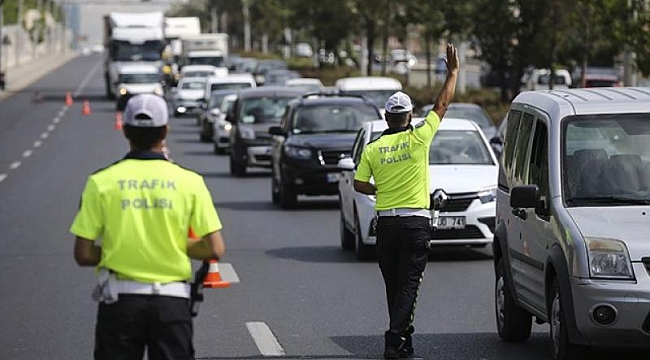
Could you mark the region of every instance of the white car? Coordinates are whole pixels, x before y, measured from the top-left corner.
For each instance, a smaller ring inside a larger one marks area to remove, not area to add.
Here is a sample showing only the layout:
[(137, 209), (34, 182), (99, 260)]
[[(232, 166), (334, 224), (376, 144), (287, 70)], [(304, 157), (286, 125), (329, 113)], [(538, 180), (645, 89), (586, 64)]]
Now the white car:
[[(495, 218), (495, 201), (498, 172), (498, 162), (480, 128), (472, 121), (463, 119), (445, 118), (434, 138), (430, 151), (429, 170), (431, 175), (430, 193), (441, 188), (449, 197), (440, 211), (437, 230), (433, 232), (432, 245), (466, 245), (482, 247), (492, 242)], [(364, 259), (372, 256), (376, 242), (375, 196), (369, 196), (356, 192), (353, 187), (354, 167), (359, 161), (364, 147), (371, 141), (379, 137), (387, 127), (386, 121), (376, 120), (365, 124), (359, 131), (352, 152), (352, 158), (341, 159), (338, 166), (343, 170), (339, 183), (340, 206), (341, 210), (340, 223), (341, 245), (343, 249), (355, 249), (358, 258)], [(412, 121), (416, 123), (424, 119), (419, 118)]]
[(183, 78), (182, 77), (174, 91), (173, 104), (174, 115), (176, 116), (196, 113), (199, 109), (200, 105), (200, 100), (203, 99), (205, 90), (205, 78), (197, 77), (189, 77), (187, 78)]
[(188, 77), (199, 77), (206, 78), (210, 76), (214, 76), (223, 77), (228, 75), (228, 68), (222, 67), (217, 67), (210, 65), (187, 65), (182, 68), (180, 74), (181, 78)]
[(383, 106), (392, 94), (402, 89), (402, 84), (396, 79), (388, 77), (372, 76), (358, 76), (338, 79), (335, 84), (337, 91), (341, 94), (360, 95), (372, 99), (379, 108), (383, 116), (385, 111)]
[(217, 154), (222, 154), (227, 152), (230, 146), (229, 141), (232, 124), (225, 120), (226, 115), (231, 107), (233, 106), (237, 99), (237, 94), (229, 94), (224, 97), (219, 107), (214, 109), (212, 113), (207, 116), (213, 116), (213, 134), (214, 152)]
[(320, 79), (316, 78), (297, 78), (291, 79), (285, 81), (285, 86), (293, 86), (303, 88), (306, 92), (319, 93), (323, 92), (324, 87)]

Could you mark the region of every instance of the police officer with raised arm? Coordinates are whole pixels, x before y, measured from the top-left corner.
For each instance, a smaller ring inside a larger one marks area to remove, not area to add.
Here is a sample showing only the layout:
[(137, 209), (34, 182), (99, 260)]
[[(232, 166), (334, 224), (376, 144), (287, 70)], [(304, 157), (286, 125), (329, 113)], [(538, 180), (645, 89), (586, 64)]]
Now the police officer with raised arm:
[(391, 95), (385, 106), (385, 117), (389, 128), (377, 139), (367, 145), (363, 151), (354, 180), (354, 189), (364, 194), (376, 195), (377, 227), (377, 251), (379, 266), (385, 283), (389, 317), (389, 328), (385, 333), (384, 358), (391, 359), (411, 357), (414, 351), (411, 337), (414, 331), (413, 322), (417, 295), (430, 250), (431, 226), (429, 176), (429, 150), (434, 136), (455, 93), (459, 62), (457, 49), (449, 43), (446, 49), (447, 78), (435, 101), (433, 108), (422, 123), (411, 126), (413, 106), (410, 97), (401, 91)]
[[(70, 229), (76, 237), (74, 256), (79, 266), (97, 266), (98, 282), (92, 297), (99, 302), (95, 335), (94, 358), (98, 360), (142, 359), (145, 349), (150, 360), (194, 360), (192, 317), (190, 311), (190, 294), (191, 266), (190, 259), (218, 259), (223, 256), (225, 249), (220, 231), (222, 226), (202, 176), (169, 161), (163, 153), (164, 142), (168, 129), (168, 107), (164, 99), (147, 93), (130, 98), (125, 108), (123, 133), (130, 143), (131, 151), (121, 160), (92, 174), (88, 179), (83, 192), (79, 210)], [(197, 241), (188, 241), (189, 228), (201, 239)]]

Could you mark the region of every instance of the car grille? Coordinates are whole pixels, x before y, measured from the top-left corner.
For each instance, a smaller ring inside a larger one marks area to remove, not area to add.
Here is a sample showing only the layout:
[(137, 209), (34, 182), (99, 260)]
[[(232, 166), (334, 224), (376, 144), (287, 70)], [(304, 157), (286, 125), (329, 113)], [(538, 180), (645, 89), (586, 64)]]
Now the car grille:
[(268, 131), (255, 131), (255, 138), (258, 139), (270, 139), (271, 137), (271, 136)]
[[(461, 212), (466, 210), (474, 200), (478, 198), (477, 193), (465, 193), (461, 194), (450, 194), (444, 205), (440, 210), (442, 212)], [(433, 194), (431, 194), (431, 206), (433, 206)]]
[(271, 161), (271, 155), (261, 154), (263, 155), (255, 155), (255, 160), (258, 161)]
[(476, 226), (472, 225), (468, 225), (463, 229), (455, 229), (435, 230), (433, 233), (433, 240), (445, 240), (468, 239), (475, 239), (484, 238), (482, 233)]
[(343, 157), (349, 156), (349, 151), (343, 150), (327, 150), (325, 151), (319, 151), (319, 158), (322, 165), (337, 165), (340, 159), (345, 158)]

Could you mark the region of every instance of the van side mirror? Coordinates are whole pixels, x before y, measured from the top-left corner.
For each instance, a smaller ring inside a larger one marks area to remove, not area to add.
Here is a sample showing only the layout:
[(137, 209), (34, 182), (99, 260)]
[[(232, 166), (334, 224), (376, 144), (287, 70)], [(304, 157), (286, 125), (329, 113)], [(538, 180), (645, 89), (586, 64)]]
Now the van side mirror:
[(355, 166), (354, 160), (350, 157), (346, 157), (344, 158), (339, 160), (338, 164), (337, 165), (338, 169), (342, 171), (350, 171), (354, 170)]
[(537, 185), (523, 185), (514, 187), (511, 191), (510, 198), (510, 206), (514, 209), (519, 209), (536, 208), (539, 204), (540, 200), (540, 196), (539, 189)]
[(269, 129), (269, 134), (271, 135), (280, 136), (284, 136), (285, 134), (281, 127), (279, 126), (271, 126)]
[(500, 136), (496, 136), (491, 139), (490, 140), (490, 144), (495, 145), (503, 145), (503, 141)]
[(235, 106), (232, 106), (227, 112), (225, 120), (230, 123), (235, 123), (236, 121), (236, 117)]

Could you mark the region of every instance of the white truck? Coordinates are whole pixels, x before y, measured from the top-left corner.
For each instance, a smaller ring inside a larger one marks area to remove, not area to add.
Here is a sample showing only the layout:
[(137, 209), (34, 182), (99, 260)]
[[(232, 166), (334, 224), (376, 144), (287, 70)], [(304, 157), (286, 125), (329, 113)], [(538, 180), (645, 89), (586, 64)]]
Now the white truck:
[(170, 80), (174, 83), (178, 80), (180, 74), (178, 65), (182, 54), (182, 37), (189, 37), (201, 34), (200, 21), (199, 17), (165, 17), (165, 35), (168, 42), (168, 47), (166, 51), (167, 55), (165, 59), (171, 68)]
[(105, 51), (104, 74), (107, 97), (111, 99), (116, 97), (120, 67), (126, 64), (139, 63), (150, 63), (162, 69), (163, 64), (162, 53), (166, 45), (166, 40), (164, 32), (164, 16), (162, 12), (137, 13), (127, 13), (113, 12), (104, 16), (104, 41)]
[(228, 49), (228, 35), (224, 33), (204, 33), (199, 35), (182, 37), (182, 54), (180, 63), (181, 67), (187, 65), (212, 65), (218, 67), (226, 67), (229, 52)]

